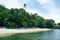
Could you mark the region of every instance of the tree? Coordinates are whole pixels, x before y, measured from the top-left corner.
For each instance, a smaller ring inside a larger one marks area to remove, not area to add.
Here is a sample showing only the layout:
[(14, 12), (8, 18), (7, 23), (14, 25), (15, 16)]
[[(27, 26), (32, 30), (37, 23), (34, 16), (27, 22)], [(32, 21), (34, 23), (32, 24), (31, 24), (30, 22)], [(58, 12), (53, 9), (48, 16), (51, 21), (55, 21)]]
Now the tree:
[(28, 26), (27, 22), (22, 22), (23, 27), (27, 27)]
[(7, 28), (16, 28), (16, 24), (13, 22), (8, 22), (7, 24)]
[[(33, 27), (46, 28), (54, 28), (56, 24), (55, 25), (55, 21), (51, 19), (47, 19), (47, 20), (40, 16), (36, 13), (33, 14), (33, 13), (26, 12), (24, 8), (23, 10), (23, 8), (16, 9), (18, 8), (12, 9), (14, 8), (9, 9), (4, 6), (0, 5), (0, 26), (5, 26), (9, 27), (18, 28), (16, 27), (17, 25), (19, 29), (19, 27)], [(24, 6), (26, 9), (26, 4), (25, 2)], [(60, 27), (60, 24), (58, 24), (59, 25)], [(18, 26), (18, 25), (19, 25), (20, 26)]]
[(47, 28), (55, 28), (56, 25), (54, 20), (52, 19), (47, 19), (45, 22)]
[(6, 19), (6, 14), (5, 14), (2, 12), (0, 12), (0, 26), (4, 26), (6, 22), (5, 17)]
[(26, 2), (24, 5), (24, 8), (26, 8)]
[(56, 28), (60, 28), (60, 23), (57, 23), (57, 24)]
[(40, 16), (39, 17), (37, 13), (33, 14), (30, 15), (32, 15), (32, 19), (36, 20), (37, 23), (37, 27), (41, 28), (45, 27), (45, 22), (43, 21), (45, 21), (43, 17)]

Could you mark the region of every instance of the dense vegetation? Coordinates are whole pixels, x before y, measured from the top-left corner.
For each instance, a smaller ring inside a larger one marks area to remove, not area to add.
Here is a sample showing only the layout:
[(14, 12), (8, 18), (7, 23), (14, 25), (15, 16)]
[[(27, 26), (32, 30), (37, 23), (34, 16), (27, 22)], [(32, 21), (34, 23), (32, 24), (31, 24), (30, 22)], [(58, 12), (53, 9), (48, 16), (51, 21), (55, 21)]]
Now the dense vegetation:
[[(25, 9), (21, 8), (17, 9), (18, 8), (12, 9), (14, 8), (9, 9), (4, 6), (0, 5), (0, 27), (13, 28), (22, 28), (20, 27), (27, 28), (37, 27), (42, 28), (55, 28), (60, 27), (60, 23), (56, 24), (54, 20), (52, 19), (44, 19), (44, 18), (40, 16), (36, 13), (33, 14), (33, 13), (26, 12)], [(56, 25), (57, 25), (57, 26), (56, 27)]]

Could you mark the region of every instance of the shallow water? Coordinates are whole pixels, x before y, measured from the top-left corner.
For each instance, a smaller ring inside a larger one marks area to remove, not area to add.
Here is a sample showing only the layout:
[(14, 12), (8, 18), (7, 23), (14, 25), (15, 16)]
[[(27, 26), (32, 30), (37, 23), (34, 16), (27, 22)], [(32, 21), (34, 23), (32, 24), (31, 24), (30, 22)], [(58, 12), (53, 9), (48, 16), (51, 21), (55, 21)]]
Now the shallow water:
[(60, 40), (60, 30), (58, 29), (54, 30), (52, 30), (43, 32), (33, 33), (21, 34), (15, 34), (11, 36), (4, 37), (0, 37), (0, 40)]

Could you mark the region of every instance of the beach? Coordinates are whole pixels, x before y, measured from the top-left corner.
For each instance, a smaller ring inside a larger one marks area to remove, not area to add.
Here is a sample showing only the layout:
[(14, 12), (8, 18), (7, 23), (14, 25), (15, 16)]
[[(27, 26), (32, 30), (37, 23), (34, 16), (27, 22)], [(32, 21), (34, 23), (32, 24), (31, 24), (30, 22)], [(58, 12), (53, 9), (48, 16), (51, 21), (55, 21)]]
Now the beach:
[(27, 33), (38, 32), (51, 30), (52, 29), (42, 28), (43, 29), (39, 28), (33, 28), (21, 29), (10, 29), (2, 28), (4, 29), (0, 28), (0, 34), (4, 34), (13, 33)]

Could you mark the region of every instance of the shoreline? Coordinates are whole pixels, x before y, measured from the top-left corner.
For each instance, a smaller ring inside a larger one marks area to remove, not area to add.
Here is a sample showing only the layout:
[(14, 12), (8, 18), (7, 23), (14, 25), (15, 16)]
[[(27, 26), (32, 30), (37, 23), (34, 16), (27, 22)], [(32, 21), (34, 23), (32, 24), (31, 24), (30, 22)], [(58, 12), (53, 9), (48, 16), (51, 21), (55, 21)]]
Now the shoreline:
[(12, 33), (30, 33), (39, 32), (51, 30), (53, 29), (41, 28), (34, 28), (22, 29), (10, 29), (0, 28), (0, 34), (5, 34), (9, 33), (7, 34)]

